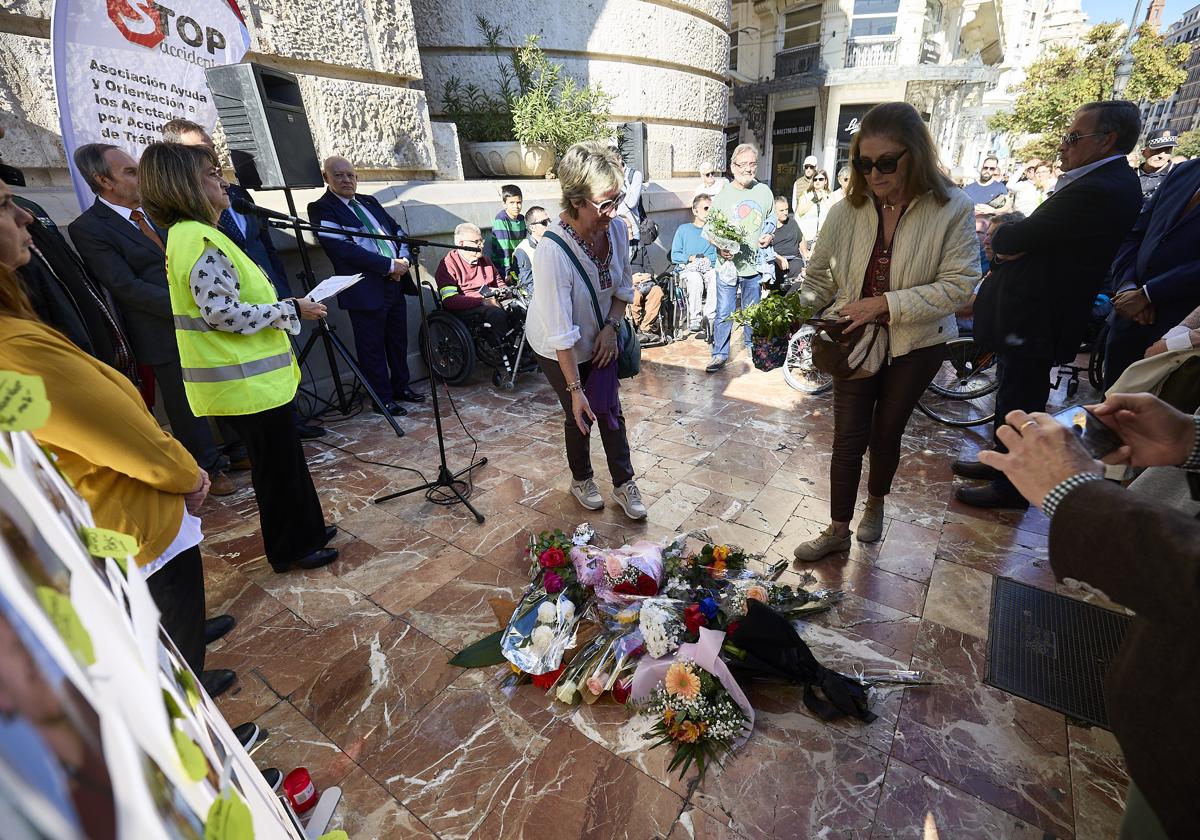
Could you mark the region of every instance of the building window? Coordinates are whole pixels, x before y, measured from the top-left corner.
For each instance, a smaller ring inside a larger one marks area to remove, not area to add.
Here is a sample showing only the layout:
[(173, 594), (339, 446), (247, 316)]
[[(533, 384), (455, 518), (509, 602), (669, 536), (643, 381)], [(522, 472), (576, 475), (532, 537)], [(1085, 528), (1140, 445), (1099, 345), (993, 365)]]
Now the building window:
[(850, 33), (852, 37), (891, 36), (895, 35), (899, 0), (854, 0), (853, 22)]
[(737, 72), (739, 32), (735, 30), (730, 33), (729, 62), (729, 67), (730, 71)]
[(820, 36), (822, 2), (809, 4), (784, 14), (781, 28), (783, 35), (783, 49), (788, 50), (817, 43)]

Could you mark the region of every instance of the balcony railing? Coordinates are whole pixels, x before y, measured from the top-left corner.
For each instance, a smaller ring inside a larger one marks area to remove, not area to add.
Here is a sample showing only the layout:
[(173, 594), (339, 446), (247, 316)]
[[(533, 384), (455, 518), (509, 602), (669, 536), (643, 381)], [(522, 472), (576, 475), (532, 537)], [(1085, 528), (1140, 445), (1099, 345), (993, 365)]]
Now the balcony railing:
[(897, 58), (899, 41), (899, 37), (887, 37), (883, 38), (851, 38), (847, 41), (845, 68), (863, 68), (893, 66), (897, 64)]
[(942, 50), (940, 45), (933, 39), (925, 38), (922, 43), (920, 63), (937, 65), (941, 63)]
[(775, 79), (815, 72), (819, 67), (820, 44), (814, 43), (779, 52), (775, 56)]

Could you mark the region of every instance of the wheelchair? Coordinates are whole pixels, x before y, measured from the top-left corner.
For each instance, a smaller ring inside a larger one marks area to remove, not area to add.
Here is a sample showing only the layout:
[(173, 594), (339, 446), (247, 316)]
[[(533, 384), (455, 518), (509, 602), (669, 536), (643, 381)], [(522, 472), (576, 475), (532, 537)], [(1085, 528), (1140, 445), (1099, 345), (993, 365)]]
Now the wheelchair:
[(493, 368), (492, 384), (507, 391), (514, 389), (518, 374), (537, 365), (532, 353), (528, 350), (525, 335), (525, 324), (529, 297), (521, 290), (513, 288), (483, 291), (484, 296), (499, 298), (508, 315), (509, 329), (499, 347), (495, 346), (486, 322), (470, 326), (442, 305), (437, 289), (430, 281), (423, 281), (422, 285), (433, 295), (434, 307), (420, 328), (420, 346), (425, 363), (448, 385), (461, 385), (468, 381), (478, 360)]
[(688, 305), (686, 289), (682, 281), (680, 267), (675, 266), (654, 277), (650, 282), (656, 285), (663, 290), (663, 300), (655, 324), (649, 325), (644, 323), (638, 328), (642, 333), (655, 335), (655, 340), (641, 343), (643, 347), (657, 347), (688, 338)]

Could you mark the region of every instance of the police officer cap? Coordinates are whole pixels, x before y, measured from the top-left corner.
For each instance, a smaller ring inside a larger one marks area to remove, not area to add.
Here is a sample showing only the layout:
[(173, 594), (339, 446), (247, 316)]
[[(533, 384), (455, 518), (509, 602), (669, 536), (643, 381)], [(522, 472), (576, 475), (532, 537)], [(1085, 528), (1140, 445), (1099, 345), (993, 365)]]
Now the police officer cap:
[(1176, 146), (1178, 138), (1170, 129), (1163, 129), (1150, 133), (1144, 147), (1153, 150), (1159, 150), (1172, 148)]

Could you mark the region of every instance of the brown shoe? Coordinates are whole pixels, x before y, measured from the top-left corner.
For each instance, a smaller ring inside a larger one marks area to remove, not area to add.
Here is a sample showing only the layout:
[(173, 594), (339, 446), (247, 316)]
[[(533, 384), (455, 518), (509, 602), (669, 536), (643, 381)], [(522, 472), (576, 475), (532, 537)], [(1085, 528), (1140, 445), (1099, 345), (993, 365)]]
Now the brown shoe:
[(230, 469), (234, 471), (246, 471), (250, 470), (252, 465), (248, 456), (242, 456), (241, 458), (230, 460)]
[(236, 488), (230, 477), (225, 472), (220, 472), (215, 475), (210, 477), (211, 484), (209, 490), (209, 495), (222, 497), (231, 495), (236, 492)]

